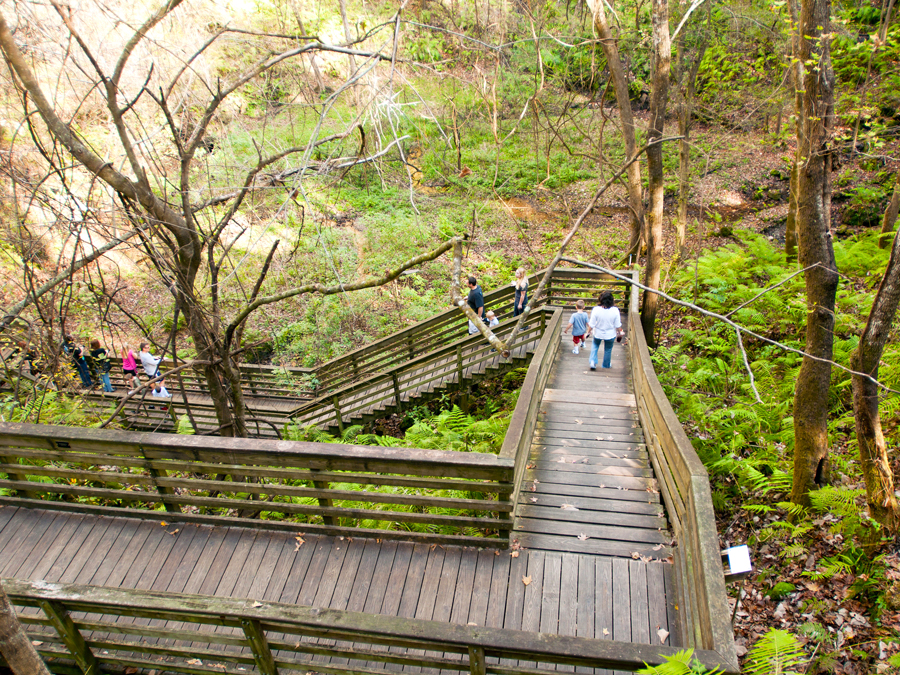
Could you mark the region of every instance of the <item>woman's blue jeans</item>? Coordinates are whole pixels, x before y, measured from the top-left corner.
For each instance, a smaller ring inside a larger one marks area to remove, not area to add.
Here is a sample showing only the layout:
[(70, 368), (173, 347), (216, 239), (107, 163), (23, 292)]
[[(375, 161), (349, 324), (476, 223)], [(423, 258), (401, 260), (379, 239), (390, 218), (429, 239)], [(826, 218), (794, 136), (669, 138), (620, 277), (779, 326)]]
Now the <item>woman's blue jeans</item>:
[(106, 392), (113, 392), (115, 391), (111, 384), (109, 373), (105, 372), (100, 372), (100, 378), (103, 384), (103, 390)]
[(91, 379), (89, 370), (87, 366), (84, 362), (79, 360), (75, 364), (79, 375), (81, 380), (84, 387), (91, 387), (93, 384)]
[(593, 336), (590, 357), (590, 367), (596, 367), (599, 348), (601, 344), (604, 344), (604, 351), (602, 368), (611, 368), (611, 360), (613, 345), (615, 342), (615, 338), (605, 339), (599, 339)]

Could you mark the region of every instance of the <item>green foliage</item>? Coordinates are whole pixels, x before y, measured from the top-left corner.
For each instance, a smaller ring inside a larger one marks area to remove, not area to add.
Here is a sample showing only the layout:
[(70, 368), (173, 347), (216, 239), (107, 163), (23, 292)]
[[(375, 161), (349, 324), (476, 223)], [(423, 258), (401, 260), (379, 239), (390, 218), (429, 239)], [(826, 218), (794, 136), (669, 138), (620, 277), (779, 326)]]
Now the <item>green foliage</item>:
[[(792, 401), (800, 357), (745, 334), (743, 342), (762, 402), (756, 402), (732, 328), (679, 309), (673, 311), (682, 317), (677, 341), (658, 348), (653, 357), (667, 393), (711, 475), (729, 479), (718, 486), (720, 506), (730, 497), (786, 493), (790, 489), (793, 436)], [(737, 231), (738, 242), (700, 256), (697, 265), (697, 304), (721, 314), (732, 312), (731, 319), (752, 331), (796, 349), (804, 349), (806, 308), (802, 274), (789, 278), (797, 269), (785, 263), (782, 252), (758, 235)], [(835, 255), (839, 268), (849, 279), (840, 286), (837, 301), (834, 359), (847, 365), (872, 301), (872, 289), (885, 269), (888, 257), (872, 234), (835, 242)], [(852, 410), (849, 399), (849, 374), (834, 368), (829, 399), (832, 409), (830, 432), (836, 436), (853, 434)], [(856, 533), (861, 525), (869, 526), (859, 508), (839, 509), (840, 504), (855, 500), (827, 489), (813, 494), (813, 512), (828, 508), (841, 515), (847, 537)], [(889, 385), (900, 381), (900, 347), (889, 341), (878, 377)], [(692, 301), (695, 288), (694, 269), (687, 269), (675, 277), (674, 293)], [(888, 395), (880, 402), (884, 411), (900, 410), (900, 396)], [(785, 509), (790, 515), (803, 516), (789, 505)], [(766, 288), (787, 280), (783, 285), (764, 293)]]
[(774, 601), (778, 601), (784, 598), (796, 590), (796, 587), (792, 584), (785, 582), (778, 582), (771, 588), (766, 591), (764, 594)]
[(658, 666), (650, 666), (645, 663), (645, 668), (635, 671), (640, 675), (716, 675), (722, 672), (720, 669), (709, 670), (693, 657), (693, 649), (687, 649), (678, 652), (674, 655), (665, 657), (666, 662)]
[(187, 414), (179, 416), (175, 433), (182, 435), (194, 435), (195, 431)]
[(821, 643), (827, 640), (830, 636), (828, 631), (822, 624), (815, 622), (805, 622), (798, 627), (797, 631), (801, 636), (813, 641)]
[(803, 672), (806, 658), (801, 645), (795, 636), (786, 631), (778, 629), (770, 629), (753, 647), (748, 653), (744, 667), (744, 672), (748, 675), (798, 675)]
[(286, 440), (327, 443), (351, 443), (389, 447), (406, 447), (467, 452), (498, 453), (508, 428), (510, 414), (508, 410), (494, 414), (485, 419), (478, 420), (471, 415), (464, 413), (455, 404), (451, 409), (443, 411), (436, 415), (420, 418), (406, 431), (404, 438), (365, 433), (363, 427), (357, 425), (346, 428), (339, 439), (312, 426), (302, 428), (292, 424), (287, 426), (282, 435)]

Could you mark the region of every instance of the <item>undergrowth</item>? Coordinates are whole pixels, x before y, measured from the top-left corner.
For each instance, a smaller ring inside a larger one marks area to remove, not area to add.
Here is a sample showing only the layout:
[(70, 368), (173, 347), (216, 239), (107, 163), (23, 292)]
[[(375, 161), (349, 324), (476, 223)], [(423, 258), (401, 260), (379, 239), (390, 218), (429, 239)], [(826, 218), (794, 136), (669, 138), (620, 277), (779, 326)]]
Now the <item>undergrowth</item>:
[[(793, 423), (793, 395), (802, 355), (805, 340), (806, 308), (803, 274), (764, 238), (754, 233), (736, 232), (738, 242), (700, 256), (695, 269), (685, 269), (674, 280), (672, 294), (731, 319), (746, 329), (741, 338), (755, 383), (755, 392), (733, 327), (686, 309), (670, 307), (664, 323), (669, 328), (653, 358), (665, 391), (710, 475), (713, 501), (727, 546), (734, 536), (749, 543), (758, 568), (754, 581), (756, 607), (772, 602), (803, 617), (850, 611), (864, 612), (874, 626), (887, 611), (897, 609), (888, 594), (895, 575), (884, 546), (889, 540), (865, 511), (865, 493), (858, 464), (849, 372), (833, 366), (828, 396), (829, 410), (830, 484), (812, 493), (808, 509), (790, 502), (794, 438)], [(848, 368), (890, 253), (877, 247), (877, 231), (862, 236), (835, 242), (835, 253), (841, 280), (837, 295), (833, 361)], [(831, 627), (820, 636), (797, 629), (814, 658), (807, 670), (802, 655), (786, 637), (767, 634), (756, 643), (776, 653), (783, 647), (791, 649), (781, 672), (824, 673), (842, 648)], [(900, 379), (900, 346), (895, 339), (888, 341), (879, 370), (879, 381), (894, 389)], [(899, 395), (888, 393), (879, 402), (888, 446), (898, 442)], [(831, 599), (821, 599), (817, 592), (823, 583), (843, 588)], [(755, 661), (759, 667), (746, 672), (771, 672)], [(883, 640), (894, 640), (882, 630)]]

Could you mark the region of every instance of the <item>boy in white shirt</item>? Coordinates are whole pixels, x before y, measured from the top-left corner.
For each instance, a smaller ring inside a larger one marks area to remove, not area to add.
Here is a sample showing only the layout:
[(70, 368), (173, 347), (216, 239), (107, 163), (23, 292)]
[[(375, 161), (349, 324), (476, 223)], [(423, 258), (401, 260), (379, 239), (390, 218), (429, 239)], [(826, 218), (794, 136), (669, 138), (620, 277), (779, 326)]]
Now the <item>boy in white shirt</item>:
[(488, 311), (486, 316), (488, 323), (488, 328), (493, 328), (499, 325), (499, 319), (497, 319), (493, 311)]

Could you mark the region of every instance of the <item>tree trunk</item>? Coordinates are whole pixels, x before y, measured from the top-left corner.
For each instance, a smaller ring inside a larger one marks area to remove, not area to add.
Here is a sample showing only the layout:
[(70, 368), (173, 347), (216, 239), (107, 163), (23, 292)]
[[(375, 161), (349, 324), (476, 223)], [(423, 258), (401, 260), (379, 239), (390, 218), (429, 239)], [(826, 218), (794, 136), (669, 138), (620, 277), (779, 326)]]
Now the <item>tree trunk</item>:
[(5, 592), (0, 584), (0, 653), (12, 670), (15, 675), (49, 675), (49, 671), (40, 657), (20, 624)]
[(679, 188), (678, 209), (676, 223), (676, 244), (679, 257), (683, 257), (685, 250), (688, 204), (691, 185), (690, 180), (690, 135), (694, 94), (697, 75), (707, 46), (706, 36), (700, 41), (689, 67), (686, 62), (685, 55), (686, 29), (679, 38), (677, 86), (679, 134), (682, 137), (679, 144)]
[[(803, 81), (803, 66), (799, 58), (799, 34), (797, 26), (799, 19), (799, 9), (796, 0), (788, 0), (788, 4), (792, 23), (791, 46), (792, 59), (789, 66), (790, 74), (788, 81), (794, 98), (795, 110), (798, 116), (796, 132), (799, 136), (799, 113), (802, 107), (801, 93)], [(789, 200), (785, 234), (785, 257), (787, 262), (793, 262), (797, 260), (797, 247), (798, 243), (797, 226), (798, 168), (797, 155), (795, 154), (791, 167), (789, 187)]]
[(791, 170), (789, 184), (789, 200), (787, 217), (785, 227), (785, 258), (787, 262), (795, 262), (797, 258), (798, 235), (797, 234), (797, 208), (799, 169), (796, 152), (791, 164)]
[(833, 82), (828, 35), (830, 28), (830, 0), (802, 0), (799, 26), (799, 56), (804, 63), (816, 63), (818, 67), (805, 69), (801, 93), (802, 106), (798, 113), (798, 146), (797, 153), (798, 175), (797, 227), (799, 242), (799, 261), (804, 268), (817, 265), (805, 273), (808, 313), (804, 356), (796, 384), (794, 407), (794, 469), (791, 501), (808, 506), (810, 489), (827, 481), (828, 436), (827, 425), (834, 323), (834, 311), (838, 277), (826, 210), (829, 204), (829, 144), (833, 127)]
[[(900, 506), (894, 492), (894, 482), (881, 425), (879, 410), (878, 388), (872, 380), (858, 375), (852, 375), (853, 406), (861, 466), (866, 487), (870, 516), (894, 533), (900, 526)], [(900, 238), (895, 237), (888, 266), (880, 285), (858, 346), (851, 356), (851, 366), (853, 370), (867, 374), (877, 380), (880, 361), (900, 299)]]
[[(634, 120), (628, 86), (623, 65), (619, 55), (617, 41), (610, 30), (602, 0), (588, 0), (588, 6), (592, 13), (594, 27), (601, 40), (601, 47), (606, 58), (619, 110), (621, 126), (626, 153), (626, 160), (634, 156), (637, 148)], [(628, 166), (627, 179), (631, 225), (629, 251), (634, 250), (638, 252), (643, 237), (644, 221), (644, 213), (640, 164), (636, 162)]]
[[(671, 55), (668, 20), (668, 0), (652, 0), (652, 15), (653, 69), (648, 142), (659, 141), (663, 135), (668, 89)], [(652, 289), (659, 289), (662, 258), (664, 190), (663, 143), (655, 143), (647, 149), (650, 203), (648, 213), (648, 251), (644, 285)], [(641, 320), (648, 345), (655, 346), (655, 322), (658, 309), (658, 296), (654, 293), (644, 291)]]
[(900, 213), (900, 181), (895, 186), (892, 197), (883, 217), (881, 229), (881, 235), (879, 239), (879, 248), (887, 248), (892, 238), (893, 229), (898, 218), (898, 213)]

